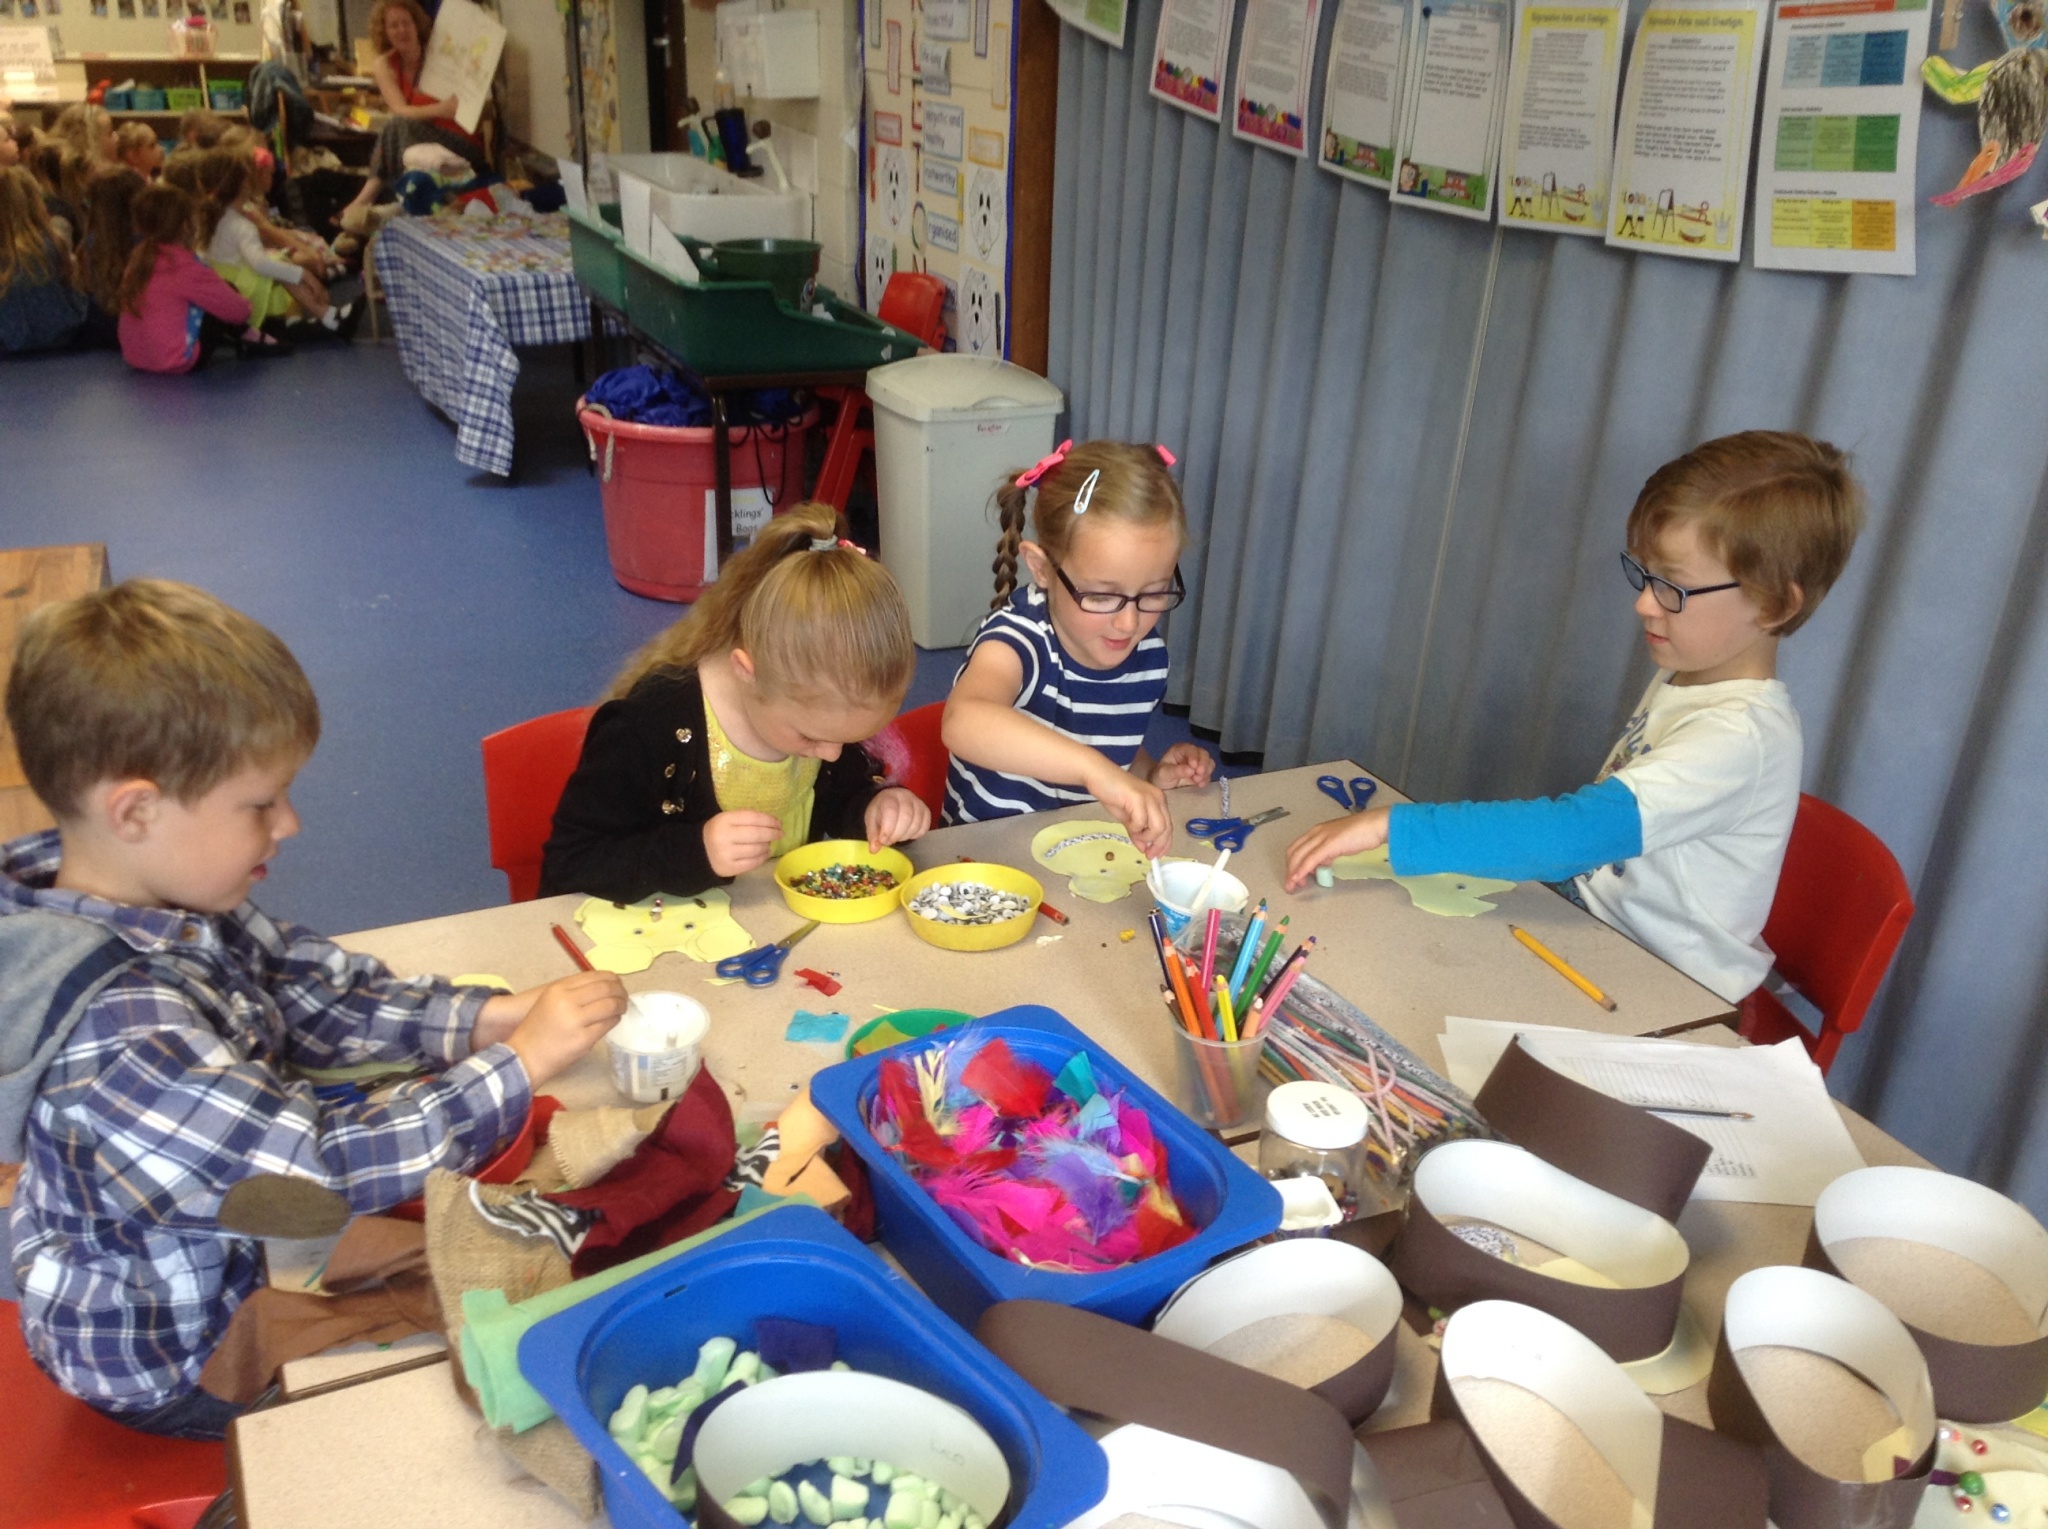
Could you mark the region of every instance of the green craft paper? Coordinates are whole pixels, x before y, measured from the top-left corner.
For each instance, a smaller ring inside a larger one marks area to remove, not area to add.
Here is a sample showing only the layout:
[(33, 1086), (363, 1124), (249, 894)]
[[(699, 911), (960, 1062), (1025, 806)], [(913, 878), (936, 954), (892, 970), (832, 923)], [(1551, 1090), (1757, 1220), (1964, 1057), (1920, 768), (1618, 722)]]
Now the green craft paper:
[(1471, 917), (1494, 911), (1495, 905), (1485, 899), (1511, 889), (1518, 883), (1491, 878), (1450, 873), (1408, 877), (1395, 875), (1390, 866), (1386, 847), (1333, 860), (1329, 869), (1339, 880), (1392, 880), (1405, 889), (1416, 909), (1444, 917)]

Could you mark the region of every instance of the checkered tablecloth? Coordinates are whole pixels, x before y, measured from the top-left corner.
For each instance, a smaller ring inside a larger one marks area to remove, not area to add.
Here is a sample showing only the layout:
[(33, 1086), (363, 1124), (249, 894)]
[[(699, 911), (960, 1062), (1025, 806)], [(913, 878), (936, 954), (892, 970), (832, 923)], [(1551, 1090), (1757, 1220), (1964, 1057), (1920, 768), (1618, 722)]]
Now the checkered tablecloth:
[(457, 426), (457, 461), (506, 476), (513, 464), (514, 436), (511, 397), (521, 367), (515, 346), (573, 342), (589, 338), (588, 296), (572, 274), (566, 219), (558, 215), (475, 219), (397, 217), (378, 235), (373, 256), (406, 374), (422, 395), (450, 416)]

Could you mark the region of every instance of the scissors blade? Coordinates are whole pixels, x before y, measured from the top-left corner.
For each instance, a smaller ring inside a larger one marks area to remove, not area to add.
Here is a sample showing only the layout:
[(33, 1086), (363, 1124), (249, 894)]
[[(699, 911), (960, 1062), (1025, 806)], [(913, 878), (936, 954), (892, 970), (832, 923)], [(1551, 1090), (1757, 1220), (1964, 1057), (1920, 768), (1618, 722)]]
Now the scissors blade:
[(771, 947), (778, 952), (785, 953), (819, 926), (818, 921), (813, 920), (805, 923)]
[(1289, 815), (1288, 810), (1283, 807), (1275, 807), (1252, 817), (1244, 821), (1243, 827), (1247, 829), (1253, 828)]

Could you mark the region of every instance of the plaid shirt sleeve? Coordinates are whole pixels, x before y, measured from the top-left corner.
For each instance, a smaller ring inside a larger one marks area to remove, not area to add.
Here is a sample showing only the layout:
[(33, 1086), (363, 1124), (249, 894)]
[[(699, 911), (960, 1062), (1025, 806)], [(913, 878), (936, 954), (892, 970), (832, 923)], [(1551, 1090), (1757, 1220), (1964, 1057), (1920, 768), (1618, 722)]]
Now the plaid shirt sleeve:
[(474, 1167), (521, 1125), (532, 1098), (523, 1066), (508, 1046), (492, 1046), (432, 1078), (412, 1081), (373, 1101), (337, 1106), (316, 1099), (310, 1084), (286, 1081), (273, 1065), (226, 1039), (176, 988), (141, 980), (115, 983), (101, 996), (88, 1023), (105, 1048), (86, 1085), (65, 1102), (66, 1123), (92, 1139), (100, 1204), (109, 1214), (174, 1230), (215, 1231), (222, 1196), (233, 1183), (262, 1172), (306, 1177), (341, 1193), (357, 1213), (378, 1212), (420, 1192), (429, 1169)]

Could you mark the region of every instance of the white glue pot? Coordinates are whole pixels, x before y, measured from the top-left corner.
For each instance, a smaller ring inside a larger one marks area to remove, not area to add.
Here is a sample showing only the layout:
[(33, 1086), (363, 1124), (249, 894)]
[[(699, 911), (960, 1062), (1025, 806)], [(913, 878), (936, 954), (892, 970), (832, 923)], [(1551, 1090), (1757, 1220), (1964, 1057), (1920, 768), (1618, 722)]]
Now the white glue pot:
[(655, 1103), (679, 1098), (691, 1084), (701, 1065), (701, 1046), (709, 1024), (709, 1013), (701, 1003), (686, 994), (656, 991), (631, 995), (624, 1015), (607, 1037), (613, 1080), (620, 1091), (639, 1103)]

